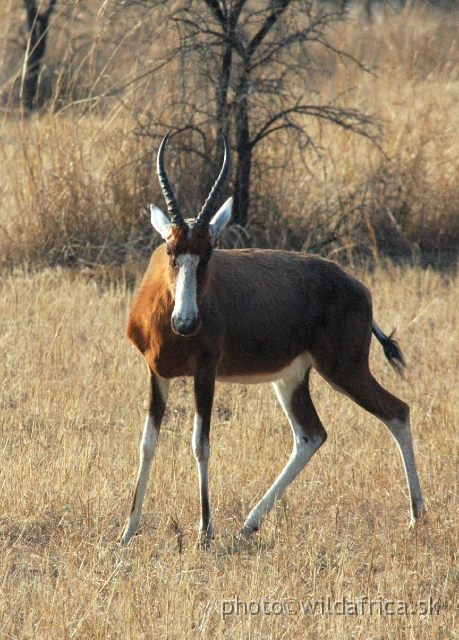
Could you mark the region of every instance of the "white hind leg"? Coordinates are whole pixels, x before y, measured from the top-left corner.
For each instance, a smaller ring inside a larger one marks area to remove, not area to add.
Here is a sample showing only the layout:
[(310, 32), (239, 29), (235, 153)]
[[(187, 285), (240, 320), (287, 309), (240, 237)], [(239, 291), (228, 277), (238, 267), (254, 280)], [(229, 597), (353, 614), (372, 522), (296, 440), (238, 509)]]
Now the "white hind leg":
[(381, 386), (374, 378), (369, 370), (367, 362), (361, 362), (355, 361), (351, 372), (346, 368), (342, 371), (336, 366), (332, 373), (319, 369), (319, 371), (334, 387), (347, 395), (363, 408), (381, 420), (389, 429), (397, 444), (401, 454), (409, 490), (411, 507), (411, 525), (426, 515), (419, 479), (416, 466), (410, 427), (410, 411), (408, 405)]
[(284, 469), (260, 501), (251, 511), (244, 525), (243, 534), (249, 534), (259, 529), (263, 517), (271, 510), (275, 503), (283, 494), (286, 489), (297, 476), (326, 439), (327, 435), (321, 423), (311, 399), (309, 389), (309, 367), (306, 372), (302, 371), (300, 375), (296, 375), (273, 383), (276, 394), (288, 418), (292, 428), (294, 441), (292, 453)]
[(411, 434), (409, 416), (405, 420), (395, 419), (383, 421), (390, 431), (396, 442), (401, 454), (410, 495), (411, 511), (411, 515), (410, 526), (413, 527), (417, 520), (421, 519), (426, 515), (426, 511), (423, 500), (415, 459)]

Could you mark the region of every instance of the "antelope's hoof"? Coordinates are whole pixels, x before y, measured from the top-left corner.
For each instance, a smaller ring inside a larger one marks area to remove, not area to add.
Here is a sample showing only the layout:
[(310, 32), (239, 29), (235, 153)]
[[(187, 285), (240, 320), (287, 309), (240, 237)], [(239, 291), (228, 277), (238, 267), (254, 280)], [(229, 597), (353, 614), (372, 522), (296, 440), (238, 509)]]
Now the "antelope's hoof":
[(410, 523), (409, 528), (412, 529), (422, 524), (426, 524), (428, 520), (428, 516), (426, 508), (423, 506), (417, 509), (416, 509), (411, 519)]
[(120, 546), (127, 546), (129, 543), (132, 536), (133, 535), (127, 534), (129, 533), (125, 531), (119, 536), (117, 541), (122, 545)]
[(196, 543), (196, 547), (199, 551), (209, 553), (211, 550), (212, 544), (211, 546), (211, 541), (206, 539), (204, 540), (200, 540), (202, 539), (198, 537), (198, 539)]
[(202, 551), (206, 552), (210, 552), (211, 548), (211, 544), (214, 537), (213, 530), (208, 531), (199, 532), (195, 547)]
[(125, 524), (122, 534), (118, 538), (118, 542), (123, 546), (127, 546), (129, 543), (132, 537), (136, 532), (138, 528), (137, 524), (131, 524), (128, 519)]
[(241, 533), (244, 536), (250, 536), (254, 533), (259, 531), (259, 525), (254, 523), (245, 523)]

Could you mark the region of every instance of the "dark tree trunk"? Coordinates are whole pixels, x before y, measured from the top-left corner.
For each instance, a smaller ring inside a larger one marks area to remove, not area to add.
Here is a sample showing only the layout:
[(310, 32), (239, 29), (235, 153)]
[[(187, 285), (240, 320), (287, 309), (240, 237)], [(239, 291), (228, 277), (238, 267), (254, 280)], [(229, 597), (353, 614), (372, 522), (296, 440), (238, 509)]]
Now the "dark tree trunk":
[(250, 178), (252, 158), (252, 145), (250, 139), (248, 94), (249, 82), (248, 75), (243, 72), (239, 85), (237, 93), (237, 102), (235, 116), (237, 162), (234, 190), (233, 220), (235, 224), (239, 224), (243, 226), (247, 223), (250, 201)]
[(49, 19), (56, 3), (56, 0), (50, 0), (49, 4), (46, 10), (41, 13), (38, 10), (36, 0), (24, 0), (25, 7), (27, 11), (28, 37), (28, 43), (26, 53), (26, 60), (25, 71), (22, 90), (22, 102), (24, 107), (29, 110), (36, 109), (38, 102), (38, 98), (37, 94), (40, 69), (42, 59), (45, 53)]
[[(310, 72), (306, 47), (315, 43), (333, 49), (326, 36), (330, 23), (339, 19), (339, 15), (346, 10), (349, 0), (338, 0), (340, 11), (324, 12), (320, 9), (316, 12), (311, 1), (299, 0), (266, 0), (253, 3), (247, 0), (183, 0), (171, 14), (180, 25), (183, 51), (187, 55), (197, 56), (197, 63), (203, 65), (211, 75), (215, 101), (206, 102), (192, 118), (194, 122), (207, 124), (216, 118), (218, 143), (215, 163), (206, 161), (207, 170), (203, 172), (203, 180), (208, 180), (222, 165), (223, 147), (222, 140), (223, 134), (233, 141), (234, 160), (233, 181), (233, 222), (242, 226), (247, 225), (250, 209), (250, 182), (254, 148), (265, 138), (283, 130), (295, 130), (304, 144), (313, 144), (306, 128), (305, 117), (314, 117), (327, 120), (376, 141), (374, 120), (357, 110), (336, 106), (334, 100), (322, 106), (316, 106), (305, 99), (310, 91), (307, 81)], [(288, 15), (283, 25), (279, 21), (292, 4), (296, 5)], [(289, 85), (297, 77), (300, 83), (298, 88)], [(184, 112), (189, 119), (188, 100), (184, 104)], [(366, 7), (376, 0), (363, 0)], [(346, 59), (350, 59), (361, 66), (353, 57), (346, 54)], [(202, 12), (202, 4), (206, 5), (209, 12)], [(336, 50), (338, 56), (345, 56), (344, 52)], [(305, 101), (301, 96), (304, 90)]]
[(223, 139), (223, 135), (229, 138), (229, 112), (228, 95), (232, 63), (232, 56), (233, 54), (231, 46), (226, 45), (222, 58), (221, 69), (217, 87), (217, 108), (216, 112), (217, 126), (217, 143), (216, 166), (221, 168), (223, 161), (224, 150)]
[[(232, 47), (227, 45), (222, 57), (222, 63), (220, 75), (218, 83), (217, 94), (217, 121), (219, 140), (223, 134), (228, 135), (228, 129), (229, 109), (228, 100), (228, 93), (230, 78), (232, 63)], [(223, 151), (223, 144), (221, 148)]]

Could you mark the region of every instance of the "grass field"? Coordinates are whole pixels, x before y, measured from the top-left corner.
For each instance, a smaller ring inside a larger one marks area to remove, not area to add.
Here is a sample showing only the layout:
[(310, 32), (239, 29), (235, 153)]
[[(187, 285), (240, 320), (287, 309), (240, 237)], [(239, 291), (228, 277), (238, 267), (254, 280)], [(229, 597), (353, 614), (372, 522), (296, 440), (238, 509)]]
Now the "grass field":
[[(258, 147), (253, 187), (253, 209), (247, 231), (254, 245), (293, 248), (321, 245), (323, 254), (343, 262), (373, 291), (375, 318), (386, 333), (395, 325), (408, 365), (405, 379), (398, 378), (387, 363), (379, 344), (371, 345), (371, 367), (378, 381), (410, 404), (413, 437), (421, 483), (429, 515), (427, 522), (410, 531), (406, 481), (396, 445), (385, 427), (313, 374), (313, 399), (330, 437), (250, 540), (238, 536), (244, 520), (287, 461), (292, 445), (291, 431), (270, 386), (217, 386), (211, 435), (210, 488), (216, 537), (210, 554), (195, 549), (199, 515), (198, 480), (191, 445), (193, 406), (191, 381), (174, 380), (146, 497), (141, 532), (123, 549), (117, 541), (129, 509), (138, 465), (138, 446), (147, 408), (148, 374), (141, 357), (124, 336), (133, 290), (148, 249), (155, 243), (144, 207), (151, 202), (164, 206), (153, 167), (157, 140), (135, 134), (141, 122), (151, 116), (182, 126), (178, 114), (166, 112), (177, 96), (173, 67), (145, 77), (145, 83), (128, 85), (124, 94), (99, 102), (97, 96), (153, 66), (164, 45), (148, 4), (93, 0), (57, 4), (43, 71), (56, 85), (47, 108), (23, 118), (14, 100), (23, 54), (17, 34), (24, 18), (21, 2), (7, 0), (0, 28), (0, 325), (1, 411), (0, 426), (0, 639), (185, 639), (430, 640), (459, 638), (459, 355), (458, 202), (459, 51), (456, 13), (411, 6), (399, 14), (389, 8), (370, 24), (353, 13), (326, 37), (373, 69), (373, 75), (332, 55), (324, 56), (317, 79), (317, 99), (326, 103), (339, 93), (342, 103), (376, 115), (381, 125), (380, 150), (366, 140), (326, 124), (306, 123), (319, 151), (301, 163), (286, 139), (273, 137)], [(193, 200), (198, 179), (195, 165), (172, 154), (167, 159), (174, 185)], [(319, 245), (335, 228), (338, 240)]]
[[(199, 508), (196, 470), (191, 448), (192, 402), (190, 381), (177, 380), (173, 386), (146, 499), (141, 533), (124, 549), (116, 541), (128, 511), (136, 472), (138, 446), (146, 408), (148, 379), (142, 359), (123, 335), (132, 293), (120, 284), (102, 286), (89, 277), (53, 270), (38, 274), (16, 273), (2, 280), (0, 311), (2, 358), (0, 573), (1, 638), (329, 638), (457, 638), (459, 597), (458, 526), (459, 404), (458, 279), (412, 268), (358, 273), (374, 292), (375, 317), (386, 331), (395, 323), (409, 366), (404, 380), (397, 378), (385, 361), (380, 345), (372, 345), (371, 364), (377, 379), (411, 404), (415, 451), (430, 519), (414, 531), (408, 530), (409, 508), (405, 479), (396, 446), (385, 427), (313, 375), (313, 398), (330, 437), (253, 538), (245, 541), (237, 537), (245, 517), (285, 463), (291, 449), (290, 429), (269, 384), (251, 387), (218, 385), (212, 426), (211, 491), (216, 536), (211, 554), (195, 550)], [(316, 606), (315, 614), (300, 609)]]

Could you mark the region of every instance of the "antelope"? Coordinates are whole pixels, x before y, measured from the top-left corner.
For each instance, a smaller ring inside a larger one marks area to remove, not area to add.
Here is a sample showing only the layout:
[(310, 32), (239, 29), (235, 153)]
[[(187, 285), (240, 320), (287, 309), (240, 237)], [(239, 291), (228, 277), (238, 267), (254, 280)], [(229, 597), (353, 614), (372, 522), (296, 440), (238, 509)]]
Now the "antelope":
[(249, 514), (243, 527), (243, 535), (258, 531), (262, 520), (326, 439), (327, 435), (311, 399), (309, 387), (310, 372), (312, 367), (335, 389), (346, 395), (385, 424), (397, 443), (403, 460), (411, 502), (411, 525), (424, 516), (425, 510), (413, 451), (408, 405), (381, 386), (371, 374), (368, 361), (372, 332), (381, 344), (387, 359), (400, 374), (405, 364), (402, 353), (396, 341), (383, 333), (372, 316), (371, 294), (365, 286), (333, 262), (316, 256), (284, 251), (247, 249), (227, 250), (212, 249), (215, 239), (231, 218), (232, 198), (228, 199), (214, 215), (215, 204), (229, 171), (229, 148), (225, 138), (223, 166), (197, 219), (184, 219), (164, 169), (164, 151), (169, 134), (162, 139), (157, 158), (157, 174), (166, 201), (170, 220), (156, 205), (151, 205), (151, 223), (165, 241), (154, 252), (132, 306), (126, 334), (144, 357), (150, 372), (150, 402), (140, 446), (140, 461), (131, 512), (120, 540), (126, 545), (138, 527), (150, 468), (155, 451), (167, 401), (170, 379), (184, 376), (193, 377), (195, 411), (192, 446), (198, 469), (200, 500), (199, 546), (208, 550), (213, 535), (208, 482), (209, 437), (215, 381), (245, 384), (271, 382), (293, 431), (293, 451), (282, 472)]

